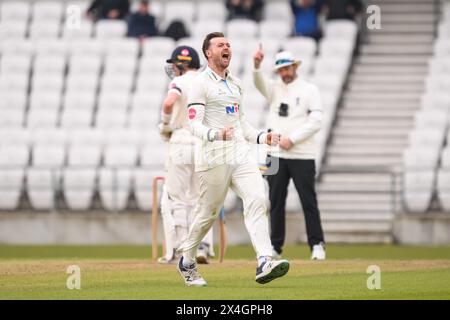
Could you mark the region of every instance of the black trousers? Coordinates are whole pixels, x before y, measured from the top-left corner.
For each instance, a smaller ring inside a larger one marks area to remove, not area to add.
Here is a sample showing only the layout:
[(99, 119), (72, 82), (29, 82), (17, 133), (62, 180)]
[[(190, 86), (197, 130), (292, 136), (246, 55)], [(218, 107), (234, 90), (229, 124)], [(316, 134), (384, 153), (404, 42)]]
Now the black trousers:
[[(322, 229), (315, 188), (315, 160), (287, 159), (279, 158), (279, 169), (276, 174), (267, 176), (269, 184), (269, 190), (271, 206), (270, 214), (271, 228), (271, 239), (272, 245), (277, 252), (281, 253), (285, 241), (286, 219), (285, 209), (288, 186), (291, 178), (292, 178), (296, 189), (299, 195), (302, 207), (304, 212), (308, 243), (311, 248), (315, 245), (325, 241)], [(276, 159), (272, 158), (272, 163)]]

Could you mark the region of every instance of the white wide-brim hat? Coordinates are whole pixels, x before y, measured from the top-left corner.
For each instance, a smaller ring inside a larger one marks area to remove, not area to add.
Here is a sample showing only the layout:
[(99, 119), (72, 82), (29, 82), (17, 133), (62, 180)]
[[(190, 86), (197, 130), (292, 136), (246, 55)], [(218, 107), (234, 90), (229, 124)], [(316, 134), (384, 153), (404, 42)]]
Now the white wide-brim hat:
[(295, 64), (300, 65), (301, 64), (301, 60), (295, 59), (290, 51), (282, 51), (278, 53), (277, 53), (275, 57), (274, 70), (275, 71), (283, 67)]

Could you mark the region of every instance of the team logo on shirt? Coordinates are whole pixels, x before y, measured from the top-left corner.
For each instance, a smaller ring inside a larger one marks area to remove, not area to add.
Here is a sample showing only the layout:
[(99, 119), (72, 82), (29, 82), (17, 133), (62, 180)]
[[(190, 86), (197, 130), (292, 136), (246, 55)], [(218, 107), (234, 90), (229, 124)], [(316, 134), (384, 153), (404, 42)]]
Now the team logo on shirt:
[(192, 120), (196, 117), (196, 112), (195, 108), (189, 108), (188, 111), (188, 117), (191, 121)]
[(229, 114), (234, 114), (239, 112), (239, 104), (236, 103), (231, 106), (225, 106), (226, 113)]

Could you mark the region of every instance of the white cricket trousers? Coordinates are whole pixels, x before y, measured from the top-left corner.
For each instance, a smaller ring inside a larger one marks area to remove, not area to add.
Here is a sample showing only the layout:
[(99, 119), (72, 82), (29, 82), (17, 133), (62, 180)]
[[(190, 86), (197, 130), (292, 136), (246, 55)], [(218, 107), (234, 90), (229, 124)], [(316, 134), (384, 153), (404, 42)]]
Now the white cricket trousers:
[[(194, 151), (194, 147), (186, 137), (190, 136), (189, 132), (183, 129), (179, 129), (174, 132), (173, 137), (169, 146), (169, 153), (166, 162), (166, 168), (165, 191), (168, 194), (162, 198), (161, 208), (166, 242), (166, 256), (169, 261), (172, 257), (173, 249), (177, 249), (187, 236), (189, 228), (194, 218), (194, 208), (199, 195), (199, 186), (198, 177), (192, 160)], [(210, 246), (210, 254), (214, 255), (213, 240), (213, 236), (212, 231), (202, 240)], [(186, 142), (178, 137), (185, 137)]]
[(244, 210), (244, 221), (257, 257), (272, 255), (272, 248), (270, 239), (266, 204), (267, 202), (263, 178), (256, 164), (250, 160), (240, 164), (224, 164), (205, 171), (199, 172), (200, 192), (200, 196), (197, 204), (195, 208), (195, 217), (188, 236), (179, 249), (183, 254), (187, 261), (195, 261), (196, 250), (201, 240), (210, 229), (213, 223), (218, 216), (229, 187), (243, 200)]

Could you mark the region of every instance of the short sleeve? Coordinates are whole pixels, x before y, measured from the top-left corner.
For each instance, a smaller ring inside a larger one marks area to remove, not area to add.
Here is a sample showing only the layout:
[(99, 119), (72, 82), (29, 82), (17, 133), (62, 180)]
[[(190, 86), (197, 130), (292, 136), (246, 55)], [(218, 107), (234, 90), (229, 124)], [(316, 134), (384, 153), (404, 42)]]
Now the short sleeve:
[(168, 88), (168, 93), (174, 93), (180, 95), (182, 95), (183, 91), (183, 87), (180, 80), (175, 78), (169, 83)]

